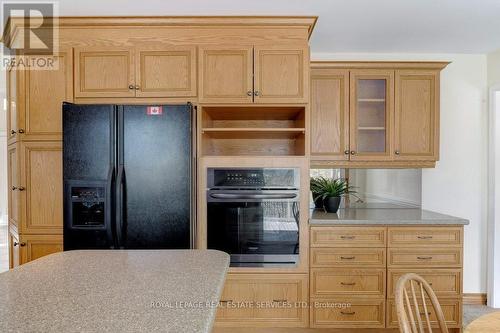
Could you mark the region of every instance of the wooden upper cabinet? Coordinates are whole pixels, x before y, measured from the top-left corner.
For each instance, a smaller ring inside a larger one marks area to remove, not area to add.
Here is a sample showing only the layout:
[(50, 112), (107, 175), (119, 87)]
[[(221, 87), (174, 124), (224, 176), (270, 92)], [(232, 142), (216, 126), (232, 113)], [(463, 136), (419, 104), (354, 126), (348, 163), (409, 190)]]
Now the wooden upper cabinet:
[(311, 72), (311, 158), (315, 158), (329, 160), (349, 160), (349, 71), (340, 69), (313, 69)]
[(439, 71), (427, 71), (397, 70), (395, 78), (395, 150), (394, 154), (396, 160), (429, 160), (434, 161), (438, 160), (439, 142)]
[(260, 103), (308, 103), (309, 61), (309, 49), (307, 45), (303, 47), (292, 46), (290, 47), (268, 47), (256, 46), (254, 52), (255, 59), (254, 64), (254, 71), (255, 81), (254, 85), (255, 102)]
[(394, 106), (394, 70), (360, 69), (350, 71), (350, 140), (351, 160), (371, 161), (393, 160), (393, 128)]
[(17, 191), (21, 193), (23, 205), (23, 211), (21, 223), (18, 229), (20, 233), (40, 234), (56, 233), (62, 233), (63, 219), (63, 195), (62, 172), (62, 142), (58, 141), (47, 142), (34, 141), (21, 143), (20, 160), (21, 181), (22, 191), (19, 187)]
[(94, 50), (87, 48), (75, 48), (75, 97), (135, 97), (134, 60), (134, 50), (123, 48), (119, 49), (109, 48), (102, 48)]
[(136, 83), (138, 87), (136, 94), (137, 97), (192, 97), (196, 96), (196, 46), (180, 46), (178, 47), (168, 47), (156, 49), (138, 49), (136, 52), (136, 62), (135, 66), (136, 74)]
[(6, 84), (7, 90), (7, 137), (9, 143), (14, 140), (15, 140), (18, 128), (19, 128), (18, 121), (17, 103), (18, 101), (17, 97), (18, 87), (18, 71), (13, 67), (7, 68), (7, 80)]
[(61, 108), (64, 101), (72, 102), (73, 98), (73, 57), (72, 50), (58, 53), (54, 58), (56, 66), (54, 70), (30, 70), (25, 71), (25, 97), (24, 134), (22, 134), (25, 139), (45, 139), (49, 140), (62, 138), (62, 115)]
[(13, 144), (8, 146), (7, 157), (8, 181), (8, 213), (9, 225), (13, 226), (17, 229), (19, 224), (21, 207), (20, 209), (20, 197), (18, 189), (20, 185), (19, 165), (19, 161), (18, 148), (19, 144)]
[(199, 47), (200, 98), (200, 102), (207, 103), (217, 102), (234, 103), (251, 103), (253, 100), (253, 46), (232, 47), (228, 46), (221, 46), (217, 47)]

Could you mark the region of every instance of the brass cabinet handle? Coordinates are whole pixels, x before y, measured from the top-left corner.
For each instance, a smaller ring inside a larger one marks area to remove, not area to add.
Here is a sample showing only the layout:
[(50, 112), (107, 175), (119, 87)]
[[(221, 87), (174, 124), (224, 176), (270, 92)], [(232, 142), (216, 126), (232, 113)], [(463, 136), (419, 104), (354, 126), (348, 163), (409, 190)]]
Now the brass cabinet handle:
[(16, 131), (15, 130), (11, 130), (11, 135), (17, 134), (16, 133)]
[(427, 239), (431, 239), (434, 237), (432, 236), (417, 236), (418, 239), (423, 239), (421, 240)]
[(351, 152), (347, 149), (348, 150), (344, 150), (344, 154), (347, 155), (351, 154), (349, 153)]
[(134, 85), (131, 84), (127, 87), (131, 90), (134, 89)]
[(255, 96), (259, 96), (260, 94), (260, 92), (259, 91), (255, 91), (254, 94)]
[(25, 187), (21, 186), (17, 188), (19, 191), (24, 191), (25, 189)]
[(15, 242), (14, 241), (13, 246), (17, 246), (20, 244), (17, 242)]
[(354, 236), (343, 236), (345, 235), (339, 237), (342, 239), (353, 239), (356, 237)]
[(17, 189), (17, 187), (16, 186), (12, 186), (11, 190), (12, 188), (12, 192), (13, 191)]
[(339, 312), (343, 315), (353, 315), (357, 312), (352, 311), (352, 312), (341, 311)]
[(341, 285), (346, 286), (353, 286), (357, 284), (355, 282), (349, 283), (344, 282), (340, 282)]
[(140, 90), (140, 86), (139, 85), (135, 85), (134, 89), (135, 87), (135, 90)]
[(247, 91), (247, 96), (252, 96), (253, 94), (253, 92), (251, 91)]
[(347, 257), (341, 256), (340, 259), (343, 260), (351, 260), (355, 259), (355, 256), (351, 256)]
[(17, 133), (18, 132), (20, 134), (21, 134), (25, 133), (24, 129), (18, 129)]
[(400, 153), (397, 149), (395, 152), (395, 155), (400, 155)]
[(22, 247), (26, 245), (26, 243), (24, 242), (22, 242), (18, 244)]
[(350, 152), (351, 155), (355, 155), (357, 153), (353, 150), (351, 151)]
[(431, 256), (424, 256), (426, 257), (422, 256), (418, 256), (417, 259), (422, 260), (428, 260), (434, 258)]

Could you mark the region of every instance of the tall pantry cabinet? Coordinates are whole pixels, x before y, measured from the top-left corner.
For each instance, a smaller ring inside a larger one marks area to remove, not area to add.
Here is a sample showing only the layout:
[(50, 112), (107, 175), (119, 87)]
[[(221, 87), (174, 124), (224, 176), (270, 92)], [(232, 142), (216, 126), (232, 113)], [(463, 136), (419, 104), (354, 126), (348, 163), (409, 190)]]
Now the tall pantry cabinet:
[(54, 60), (58, 70), (21, 69), (10, 68), (7, 72), (7, 94), (8, 104), (7, 113), (8, 147), (7, 161), (8, 165), (8, 201), (10, 258), (9, 263), (11, 268), (51, 253), (62, 251), (63, 247), (62, 230), (63, 225), (62, 184), (62, 121), (61, 106), (63, 101), (73, 101), (72, 51), (60, 51)]

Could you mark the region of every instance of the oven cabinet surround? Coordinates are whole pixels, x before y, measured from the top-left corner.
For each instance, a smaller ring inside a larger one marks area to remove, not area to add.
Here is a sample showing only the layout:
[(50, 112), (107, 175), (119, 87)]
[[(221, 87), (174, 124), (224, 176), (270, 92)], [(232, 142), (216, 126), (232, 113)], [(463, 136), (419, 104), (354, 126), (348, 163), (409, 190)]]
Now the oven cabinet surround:
[(313, 165), (356, 167), (433, 167), (439, 158), (439, 85), (440, 71), (448, 64), (441, 62), (390, 63), (382, 62), (350, 63), (346, 62), (311, 62), (311, 160)]
[(309, 53), (308, 43), (302, 45), (260, 46), (203, 46), (199, 48), (200, 88), (200, 103), (308, 103)]
[[(309, 281), (309, 228), (308, 224), (309, 196), (303, 193), (309, 193), (309, 160), (304, 157), (273, 157), (272, 159), (264, 157), (238, 157), (238, 167), (243, 168), (263, 167), (268, 168), (298, 168), (300, 172), (300, 183), (299, 262), (296, 267), (277, 268), (271, 267), (261, 268), (255, 267), (230, 267), (221, 301), (221, 306), (217, 314), (215, 327), (309, 327), (309, 312), (307, 308), (294, 306), (308, 301)], [(201, 157), (198, 166), (198, 175), (197, 248), (202, 249), (207, 248), (207, 169), (213, 167), (229, 168), (235, 166), (235, 159), (231, 157), (211, 157)], [(294, 304), (292, 308), (279, 306), (285, 304)], [(264, 309), (257, 304), (268, 304)], [(245, 304), (238, 308), (237, 304)]]
[[(191, 102), (196, 104), (200, 95), (200, 61), (198, 52), (207, 46), (229, 54), (234, 46), (251, 51), (246, 63), (251, 70), (245, 73), (245, 79), (258, 84), (261, 95), (243, 103), (254, 105), (260, 103), (276, 105), (292, 102), (303, 106), (308, 104), (309, 68), (308, 41), (317, 18), (313, 17), (229, 17), (62, 17), (58, 19), (59, 31), (59, 49), (54, 58), (56, 70), (24, 70), (10, 68), (6, 71), (7, 87), (8, 163), (8, 185), (11, 267), (62, 249), (62, 101), (85, 104), (171, 104)], [(289, 151), (305, 154), (305, 120), (298, 119), (296, 123), (304, 130), (296, 130), (282, 142)], [(24, 24), (23, 18), (10, 18), (6, 24), (3, 40), (15, 44)], [(215, 57), (206, 69), (220, 71), (220, 66), (235, 73), (238, 58)], [(219, 88), (233, 87), (234, 82), (222, 82), (216, 77), (205, 81), (203, 88), (217, 92)], [(233, 104), (233, 98), (222, 93), (216, 100)], [(295, 135), (299, 136), (299, 149), (293, 146)], [(240, 72), (237, 79), (241, 80), (244, 75)]]
[[(351, 307), (341, 308), (310, 307), (310, 327), (315, 328), (398, 328), (397, 316), (395, 308), (394, 293), (397, 280), (403, 274), (413, 272), (423, 276), (432, 286), (442, 306), (448, 327), (457, 332), (462, 326), (462, 311), (463, 225), (441, 225), (437, 226), (421, 225), (312, 225), (310, 232), (310, 303), (350, 303)], [(431, 321), (436, 317), (431, 313)]]

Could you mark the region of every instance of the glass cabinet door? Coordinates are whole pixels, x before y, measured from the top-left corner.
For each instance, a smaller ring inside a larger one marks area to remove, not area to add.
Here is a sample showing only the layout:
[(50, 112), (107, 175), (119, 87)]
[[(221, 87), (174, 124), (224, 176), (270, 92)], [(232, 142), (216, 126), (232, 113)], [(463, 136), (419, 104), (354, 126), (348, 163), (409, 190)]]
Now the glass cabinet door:
[(351, 70), (350, 85), (351, 85), (350, 94), (350, 160), (388, 160), (392, 159), (392, 134), (393, 112), (393, 93), (394, 71), (376, 70)]

